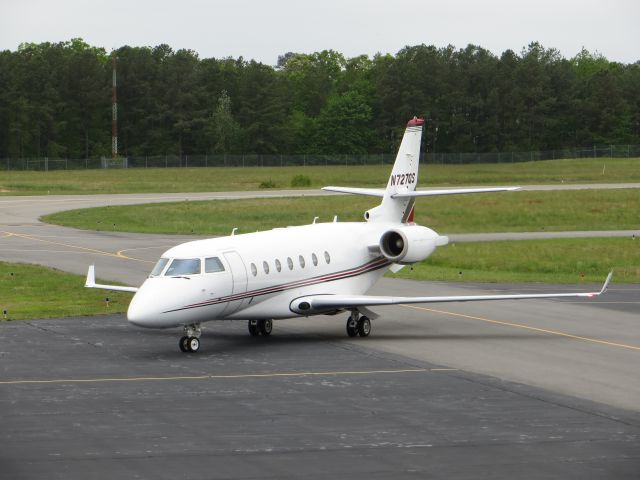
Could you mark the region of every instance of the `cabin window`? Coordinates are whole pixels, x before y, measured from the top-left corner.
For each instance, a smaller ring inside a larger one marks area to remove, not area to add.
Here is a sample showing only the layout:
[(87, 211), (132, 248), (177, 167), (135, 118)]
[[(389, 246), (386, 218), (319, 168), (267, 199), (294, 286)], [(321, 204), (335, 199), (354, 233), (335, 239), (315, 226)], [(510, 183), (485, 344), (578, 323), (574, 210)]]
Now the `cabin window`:
[(201, 262), (199, 258), (194, 259), (174, 259), (169, 266), (165, 272), (165, 276), (170, 276), (193, 275), (201, 273)]
[(290, 270), (293, 270), (293, 265), (294, 267), (292, 259), (289, 256), (287, 259), (287, 263)]
[(269, 272), (269, 264), (265, 261), (263, 261), (263, 267), (265, 274), (268, 274)]
[(299, 261), (301, 268), (304, 268), (305, 266), (305, 260), (303, 256), (301, 254), (299, 257)]
[(253, 263), (251, 263), (251, 266), (250, 266), (252, 274), (254, 277), (257, 276), (257, 268), (255, 264)]
[(282, 269), (281, 262), (278, 260), (280, 259), (275, 259), (275, 263), (276, 269), (278, 272), (281, 272), (281, 267)]
[(324, 253), (324, 257), (327, 264), (329, 264), (331, 260), (330, 257), (329, 253), (326, 250)]
[(205, 258), (205, 273), (215, 273), (224, 271), (225, 269), (222, 263), (218, 257), (211, 257), (209, 258)]
[(318, 259), (316, 254), (314, 253), (312, 253), (312, 261), (314, 266), (317, 266), (318, 264)]
[(150, 275), (153, 276), (159, 276), (162, 272), (167, 264), (169, 260), (168, 258), (160, 258), (153, 269)]

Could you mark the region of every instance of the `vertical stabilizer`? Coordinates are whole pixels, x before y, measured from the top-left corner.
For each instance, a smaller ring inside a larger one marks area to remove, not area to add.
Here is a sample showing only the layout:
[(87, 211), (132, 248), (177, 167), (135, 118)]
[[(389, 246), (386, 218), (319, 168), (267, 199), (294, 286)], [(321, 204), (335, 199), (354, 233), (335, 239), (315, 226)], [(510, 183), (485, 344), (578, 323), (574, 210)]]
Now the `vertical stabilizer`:
[(421, 139), (424, 119), (414, 117), (407, 125), (382, 201), (380, 205), (366, 212), (365, 217), (369, 222), (406, 222), (411, 220), (413, 208), (415, 201), (413, 197), (397, 198), (391, 196), (398, 193), (414, 191), (417, 187)]

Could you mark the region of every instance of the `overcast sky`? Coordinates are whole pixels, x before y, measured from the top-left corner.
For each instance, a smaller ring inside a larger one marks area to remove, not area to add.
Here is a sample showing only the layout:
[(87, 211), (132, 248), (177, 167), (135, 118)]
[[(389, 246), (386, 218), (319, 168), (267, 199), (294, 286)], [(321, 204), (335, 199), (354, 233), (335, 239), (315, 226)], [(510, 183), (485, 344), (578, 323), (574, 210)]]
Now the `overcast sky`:
[(15, 50), (23, 42), (57, 42), (79, 37), (91, 45), (103, 47), (108, 51), (121, 46), (154, 46), (165, 43), (175, 49), (186, 48), (196, 51), (202, 57), (244, 57), (275, 66), (279, 55), (290, 51), (308, 53), (331, 48), (349, 57), (362, 54), (395, 53), (406, 45), (431, 44), (441, 47), (451, 44), (459, 48), (471, 43), (487, 48), (498, 55), (508, 48), (518, 52), (532, 41), (539, 41), (546, 48), (556, 48), (567, 58), (573, 57), (583, 46), (592, 52), (598, 51), (611, 60), (627, 63), (640, 61), (640, 0), (634, 0), (426, 0), (261, 0), (223, 1), (209, 0), (0, 0), (0, 50)]

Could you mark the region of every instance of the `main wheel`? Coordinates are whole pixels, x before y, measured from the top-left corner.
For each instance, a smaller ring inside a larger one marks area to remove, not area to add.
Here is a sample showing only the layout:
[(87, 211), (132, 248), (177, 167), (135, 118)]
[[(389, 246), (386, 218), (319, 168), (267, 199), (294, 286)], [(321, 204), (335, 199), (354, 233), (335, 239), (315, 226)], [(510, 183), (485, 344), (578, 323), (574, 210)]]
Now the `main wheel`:
[(356, 321), (350, 317), (347, 321), (346, 327), (347, 333), (349, 337), (356, 337), (358, 334), (358, 325)]
[(268, 319), (264, 320), (260, 320), (258, 324), (260, 332), (263, 336), (267, 336), (271, 334), (273, 326), (272, 321), (271, 319)]
[(200, 343), (198, 338), (194, 337), (190, 337), (187, 342), (189, 351), (195, 353), (199, 350), (200, 346)]
[(180, 350), (183, 352), (187, 352), (189, 351), (188, 342), (188, 337), (186, 336), (184, 336), (180, 338), (179, 343)]
[(258, 336), (260, 332), (258, 322), (254, 320), (249, 320), (248, 323), (248, 329), (251, 336)]
[(357, 333), (362, 337), (368, 337), (371, 331), (371, 323), (369, 318), (365, 316), (362, 316), (357, 323)]

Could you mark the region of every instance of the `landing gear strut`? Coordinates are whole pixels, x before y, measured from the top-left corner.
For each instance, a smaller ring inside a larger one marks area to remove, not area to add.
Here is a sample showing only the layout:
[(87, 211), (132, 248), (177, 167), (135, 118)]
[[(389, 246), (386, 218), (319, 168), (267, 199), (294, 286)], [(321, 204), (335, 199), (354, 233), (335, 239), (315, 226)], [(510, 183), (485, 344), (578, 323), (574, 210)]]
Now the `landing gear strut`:
[(369, 336), (371, 329), (371, 323), (369, 318), (365, 316), (361, 316), (357, 310), (353, 310), (350, 316), (347, 321), (346, 327), (347, 333), (349, 337), (354, 337), (358, 336), (365, 337)]
[(187, 352), (196, 353), (200, 347), (200, 343), (199, 339), (201, 335), (201, 331), (200, 324), (193, 324), (189, 325), (184, 325), (184, 335), (180, 338), (179, 342), (179, 346), (181, 351), (186, 353)]
[(273, 327), (273, 323), (271, 319), (264, 319), (260, 320), (248, 320), (248, 329), (251, 336), (256, 336), (260, 335), (267, 336), (271, 334)]

